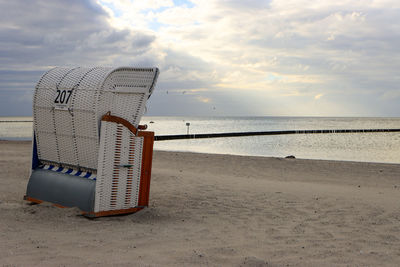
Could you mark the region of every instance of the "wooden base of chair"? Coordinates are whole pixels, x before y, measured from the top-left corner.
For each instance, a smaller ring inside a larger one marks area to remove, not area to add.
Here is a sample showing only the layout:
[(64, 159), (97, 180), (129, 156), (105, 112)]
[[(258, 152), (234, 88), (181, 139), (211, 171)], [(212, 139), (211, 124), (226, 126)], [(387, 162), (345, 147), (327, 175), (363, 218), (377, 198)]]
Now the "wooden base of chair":
[[(40, 204), (44, 202), (46, 201), (44, 201), (30, 197), (26, 196), (24, 196), (24, 200), (31, 202), (31, 203)], [(54, 206), (60, 208), (67, 208), (67, 207), (54, 203), (50, 203)]]
[[(87, 216), (85, 217), (93, 218), (107, 216), (119, 215), (128, 214), (134, 213), (143, 209), (145, 207), (136, 207), (134, 208), (124, 209), (95, 212), (86, 212), (82, 211), (82, 215)], [(24, 200), (37, 204), (45, 203), (45, 201), (26, 196), (24, 196)], [(54, 203), (50, 203), (54, 206), (60, 208), (67, 208), (67, 207)]]
[(110, 216), (127, 214), (134, 213), (143, 209), (143, 207), (136, 207), (134, 208), (127, 209), (113, 210), (108, 211), (92, 212), (83, 212), (83, 215), (87, 217), (93, 218), (97, 217)]
[(42, 202), (44, 201), (33, 198), (29, 197), (25, 195), (24, 198), (24, 200), (37, 204), (39, 204), (44, 203)]

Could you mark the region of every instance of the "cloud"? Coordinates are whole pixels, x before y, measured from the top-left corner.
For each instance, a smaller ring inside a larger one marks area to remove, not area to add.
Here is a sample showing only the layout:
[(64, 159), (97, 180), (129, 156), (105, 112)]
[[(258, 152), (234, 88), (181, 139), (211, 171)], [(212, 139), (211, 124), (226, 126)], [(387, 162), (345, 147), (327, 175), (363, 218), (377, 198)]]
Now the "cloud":
[(323, 95), (324, 94), (318, 94), (314, 96), (315, 101), (316, 100), (319, 100)]
[[(400, 63), (398, 59), (400, 40), (398, 12), (400, 8), (398, 1), (356, 1), (346, 0), (330, 1), (280, 0), (262, 1), (216, 0), (202, 1), (198, 0), (176, 1), (168, 0), (136, 1), (89, 0), (25, 1), (2, 1), (0, 11), (0, 94), (7, 99), (0, 107), (0, 114), (12, 114), (16, 99), (24, 99), (13, 92), (32, 90), (39, 73), (55, 65), (137, 65), (158, 66), (161, 70), (157, 89), (149, 105), (149, 114), (214, 115), (217, 110), (219, 114), (260, 115), (318, 115), (341, 116), (362, 114), (400, 116), (400, 110), (395, 103), (400, 82)], [(166, 92), (191, 92), (187, 94), (170, 93), (167, 97)]]
[(36, 1), (2, 1), (0, 11), (0, 94), (3, 102), (0, 106), (0, 115), (9, 115), (16, 114), (21, 115), (20, 108), (14, 108), (22, 106), (27, 115), (31, 114), (31, 99), (33, 88), (43, 72), (53, 66), (66, 65), (81, 65), (85, 66), (100, 65), (135, 65), (154, 66), (158, 56), (153, 47), (156, 38), (154, 34), (148, 31), (134, 31), (130, 29), (118, 29), (113, 27), (108, 23), (109, 15), (96, 1), (63, 0), (53, 1), (38, 0)]
[[(388, 90), (398, 90), (399, 70), (400, 61), (394, 59), (399, 52), (400, 34), (394, 30), (400, 23), (395, 14), (399, 9), (391, 9), (399, 4), (392, 0), (389, 5), (380, 5), (350, 1), (321, 1), (312, 3), (303, 1), (273, 1), (267, 5), (261, 6), (251, 2), (246, 3), (246, 9), (238, 8), (233, 1), (196, 1), (195, 14), (192, 18), (193, 25), (180, 28), (176, 27), (165, 27), (159, 35), (166, 40), (180, 40), (176, 47), (184, 47), (194, 55), (207, 59), (217, 71), (220, 81), (217, 85), (221, 88), (234, 88), (243, 90), (243, 97), (247, 97), (247, 92), (255, 90), (264, 91), (259, 95), (268, 95), (272, 99), (282, 95), (298, 98), (297, 108), (293, 115), (309, 114), (313, 112), (300, 97), (304, 95), (311, 97), (328, 94), (337, 94), (336, 111), (331, 108), (332, 115), (360, 114), (359, 110), (365, 110), (360, 97), (365, 97), (372, 101), (374, 96), (371, 92), (384, 92)], [(368, 113), (382, 114), (386, 108), (381, 104), (372, 106), (373, 110)], [(278, 80), (265, 79), (269, 72), (283, 78)], [(345, 98), (351, 98), (355, 104), (350, 104)]]
[(196, 97), (198, 101), (205, 103), (209, 103), (211, 101), (210, 98), (207, 98), (202, 96), (198, 96)]

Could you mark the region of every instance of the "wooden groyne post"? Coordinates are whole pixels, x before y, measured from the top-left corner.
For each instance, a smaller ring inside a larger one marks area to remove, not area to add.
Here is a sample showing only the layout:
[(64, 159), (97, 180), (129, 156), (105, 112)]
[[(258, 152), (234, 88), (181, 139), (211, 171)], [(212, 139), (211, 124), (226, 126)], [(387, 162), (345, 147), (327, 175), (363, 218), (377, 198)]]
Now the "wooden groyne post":
[(324, 130), (295, 130), (273, 131), (249, 132), (241, 132), (219, 133), (193, 134), (179, 135), (163, 135), (155, 136), (155, 141), (179, 140), (186, 139), (200, 139), (211, 138), (234, 137), (256, 136), (275, 135), (302, 134), (317, 134), (340, 133), (365, 133), (388, 132), (400, 132), (400, 129), (326, 129)]

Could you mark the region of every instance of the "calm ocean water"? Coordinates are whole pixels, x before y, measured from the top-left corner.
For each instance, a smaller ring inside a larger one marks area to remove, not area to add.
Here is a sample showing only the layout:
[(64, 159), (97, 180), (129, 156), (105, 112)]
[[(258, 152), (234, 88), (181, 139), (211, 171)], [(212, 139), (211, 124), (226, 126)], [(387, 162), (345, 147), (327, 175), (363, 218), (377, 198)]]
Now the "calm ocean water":
[[(288, 155), (293, 155), (299, 158), (376, 162), (395, 163), (400, 163), (400, 133), (347, 133), (343, 134), (311, 134), (241, 137), (189, 140), (163, 141), (155, 142), (155, 150), (184, 151), (227, 154), (284, 157)], [(149, 125), (148, 130), (154, 131), (157, 135), (180, 134), (186, 134), (187, 130), (186, 123), (190, 123), (189, 130), (192, 134), (255, 131), (293, 130), (332, 129), (367, 129), (400, 128), (400, 118), (338, 118), (316, 117), (153, 117), (145, 116), (140, 123)], [(32, 123), (23, 121), (31, 121), (32, 117), (0, 117), (0, 139), (15, 140), (30, 140), (32, 131)], [(20, 121), (18, 122), (3, 122), (5, 121)]]

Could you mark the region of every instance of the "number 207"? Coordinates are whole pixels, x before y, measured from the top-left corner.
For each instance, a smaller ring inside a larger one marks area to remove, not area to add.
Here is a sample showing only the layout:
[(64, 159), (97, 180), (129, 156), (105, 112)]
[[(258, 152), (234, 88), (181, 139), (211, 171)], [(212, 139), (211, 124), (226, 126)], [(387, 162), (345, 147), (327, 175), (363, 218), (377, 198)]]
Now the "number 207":
[(57, 95), (55, 99), (54, 103), (65, 104), (67, 104), (71, 96), (72, 92), (72, 90), (57, 90)]

